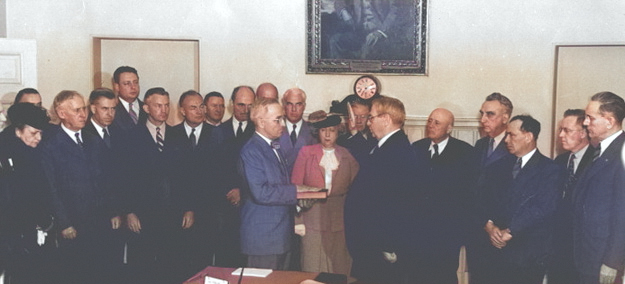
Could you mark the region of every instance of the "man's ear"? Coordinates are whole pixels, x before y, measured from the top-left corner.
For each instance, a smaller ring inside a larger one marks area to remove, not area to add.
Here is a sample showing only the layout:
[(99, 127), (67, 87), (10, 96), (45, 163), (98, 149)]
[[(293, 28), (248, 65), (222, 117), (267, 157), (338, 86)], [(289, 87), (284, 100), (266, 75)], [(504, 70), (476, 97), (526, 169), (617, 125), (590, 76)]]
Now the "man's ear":
[(143, 106), (142, 105), (144, 111), (149, 114), (149, 109), (147, 103), (144, 103)]

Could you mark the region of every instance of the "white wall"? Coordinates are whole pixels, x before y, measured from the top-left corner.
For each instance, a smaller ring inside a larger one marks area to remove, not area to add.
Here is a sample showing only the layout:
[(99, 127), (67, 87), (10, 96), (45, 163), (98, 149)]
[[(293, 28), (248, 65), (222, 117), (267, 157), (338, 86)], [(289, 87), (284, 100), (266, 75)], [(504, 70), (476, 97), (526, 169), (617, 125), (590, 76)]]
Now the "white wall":
[[(305, 75), (306, 25), (306, 0), (189, 0), (185, 1), (7, 0), (7, 37), (36, 39), (38, 44), (38, 88), (45, 95), (44, 104), (49, 105), (54, 95), (64, 89), (74, 89), (87, 95), (92, 87), (92, 36), (200, 39), (200, 59), (201, 93), (216, 90), (228, 95), (235, 85), (246, 84), (254, 86), (265, 81), (275, 82), (281, 92), (296, 85), (302, 88), (309, 94), (308, 111), (327, 108), (332, 99), (341, 99), (348, 94), (357, 75)], [(598, 0), (592, 1), (554, 0), (486, 1), (429, 1), (428, 76), (380, 76), (385, 94), (400, 98), (406, 105), (408, 115), (425, 117), (435, 107), (442, 106), (450, 109), (459, 117), (475, 117), (484, 97), (496, 90), (507, 95), (515, 104), (515, 114), (530, 113), (542, 122), (544, 131), (538, 144), (547, 154), (550, 145), (553, 96), (554, 46), (558, 44), (588, 44), (623, 43), (625, 36), (625, 2), (621, 0)], [(584, 102), (572, 107), (584, 107)], [(152, 86), (141, 86), (145, 90)]]

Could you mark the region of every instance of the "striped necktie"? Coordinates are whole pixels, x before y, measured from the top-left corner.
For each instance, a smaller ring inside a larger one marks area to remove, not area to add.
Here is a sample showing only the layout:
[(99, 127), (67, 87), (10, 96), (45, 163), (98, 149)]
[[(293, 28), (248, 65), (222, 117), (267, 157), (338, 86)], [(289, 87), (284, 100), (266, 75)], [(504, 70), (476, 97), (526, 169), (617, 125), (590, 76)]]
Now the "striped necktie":
[(131, 118), (132, 119), (134, 124), (137, 124), (138, 120), (138, 118), (137, 114), (134, 110), (133, 107), (133, 103), (129, 103), (129, 114)]
[(162, 152), (164, 147), (164, 142), (162, 134), (160, 131), (160, 127), (156, 127), (156, 135), (157, 147), (160, 152)]

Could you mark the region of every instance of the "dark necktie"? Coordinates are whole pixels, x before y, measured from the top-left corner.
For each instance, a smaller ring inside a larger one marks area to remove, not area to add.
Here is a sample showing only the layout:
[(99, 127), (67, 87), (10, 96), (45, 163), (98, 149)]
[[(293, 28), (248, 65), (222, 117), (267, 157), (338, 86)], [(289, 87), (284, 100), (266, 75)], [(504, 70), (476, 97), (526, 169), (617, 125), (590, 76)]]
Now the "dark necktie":
[(134, 124), (137, 124), (138, 120), (137, 114), (136, 113), (133, 108), (133, 104), (131, 103), (129, 103), (129, 114), (131, 118), (132, 119)]
[(296, 145), (295, 144), (297, 140), (296, 127), (298, 126), (295, 124), (293, 124), (293, 128), (291, 133), (290, 134), (290, 139), (292, 143), (292, 145)]
[(161, 132), (160, 131), (160, 127), (156, 127), (156, 135), (157, 147), (160, 153), (161, 152), (163, 151), (164, 143), (163, 137)]
[(103, 133), (103, 139), (105, 143), (108, 148), (111, 148), (111, 142), (109, 133), (106, 127), (102, 129)]
[(242, 123), (243, 122), (239, 121), (239, 125), (236, 133), (236, 137), (239, 138), (243, 133)]
[(522, 159), (520, 158), (518, 158), (513, 168), (512, 173), (514, 179), (516, 178), (521, 170), (522, 163)]
[(194, 150), (197, 145), (197, 141), (195, 133), (195, 128), (192, 128), (192, 129), (191, 133), (189, 137), (191, 144), (191, 145)]
[(487, 153), (487, 157), (489, 157), (494, 151), (494, 138), (490, 138), (489, 141), (489, 143)]
[(565, 198), (569, 196), (576, 179), (575, 176), (575, 168), (574, 168), (576, 156), (572, 153), (570, 156), (567, 168), (568, 178), (567, 176), (567, 181), (565, 185), (565, 189), (563, 193), (563, 198)]
[(433, 144), (432, 146), (434, 151), (433, 152), (432, 156), (431, 154), (431, 159), (434, 160), (438, 158), (439, 157), (438, 144)]
[(593, 154), (593, 162), (599, 158), (601, 153), (601, 144), (598, 144)]
[(84, 145), (81, 139), (80, 134), (81, 133), (76, 132), (75, 135), (76, 141), (80, 148), (83, 149), (84, 147)]

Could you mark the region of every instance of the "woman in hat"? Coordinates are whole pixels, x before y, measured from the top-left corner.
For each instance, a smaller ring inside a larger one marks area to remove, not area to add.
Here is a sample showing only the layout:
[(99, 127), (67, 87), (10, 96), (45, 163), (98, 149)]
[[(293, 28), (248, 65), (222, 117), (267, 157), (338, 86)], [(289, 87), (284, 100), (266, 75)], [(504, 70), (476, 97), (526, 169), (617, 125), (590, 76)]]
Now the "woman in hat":
[(42, 130), (48, 126), (49, 119), (45, 110), (30, 103), (17, 103), (9, 108), (8, 115), (11, 124), (0, 137), (0, 255), (0, 259), (4, 261), (5, 275), (5, 283), (42, 283), (44, 279), (39, 261), (42, 261), (40, 244), (38, 244), (38, 229), (44, 231), (50, 228), (52, 224), (45, 187), (45, 179), (37, 146), (41, 140)]
[(302, 271), (336, 273), (349, 275), (351, 267), (351, 259), (347, 250), (345, 242), (343, 214), (343, 208), (346, 194), (351, 183), (359, 170), (359, 165), (347, 149), (337, 145), (338, 129), (341, 119), (339, 115), (328, 115), (323, 111), (317, 111), (310, 115), (309, 120), (313, 126), (313, 135), (317, 137), (320, 143), (303, 147), (300, 151), (294, 165), (292, 176), (292, 183), (296, 184), (328, 189), (328, 198), (317, 202), (309, 209), (296, 218), (296, 233), (302, 236), (301, 255)]

